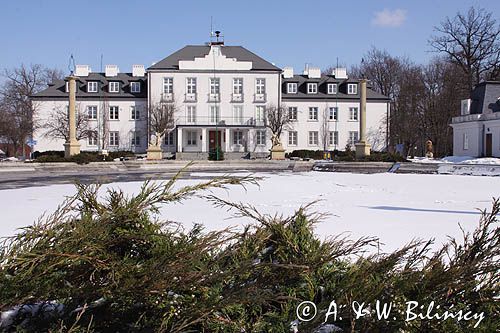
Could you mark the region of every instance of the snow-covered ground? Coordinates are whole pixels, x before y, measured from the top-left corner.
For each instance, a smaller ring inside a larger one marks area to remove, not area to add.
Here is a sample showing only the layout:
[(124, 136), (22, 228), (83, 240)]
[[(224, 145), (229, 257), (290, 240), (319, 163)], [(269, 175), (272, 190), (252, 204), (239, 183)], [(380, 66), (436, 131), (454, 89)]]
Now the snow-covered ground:
[(408, 159), (412, 162), (419, 163), (441, 163), (464, 164), (481, 164), (496, 165), (500, 165), (500, 158), (477, 158), (466, 156), (449, 156), (439, 159), (430, 159), (426, 157), (416, 157), (412, 159)]
[[(480, 215), (477, 209), (491, 208), (491, 198), (500, 196), (500, 177), (479, 177), (444, 175), (385, 174), (359, 174), (318, 172), (298, 173), (258, 174), (266, 178), (260, 182), (260, 187), (250, 186), (246, 191), (238, 187), (213, 192), (222, 198), (254, 205), (262, 212), (290, 214), (301, 205), (320, 199), (314, 210), (330, 214), (324, 221), (317, 225), (316, 232), (323, 237), (347, 233), (353, 238), (364, 236), (378, 236), (382, 245), (382, 250), (389, 251), (401, 246), (415, 238), (436, 239), (437, 244), (443, 243), (448, 236), (461, 236), (459, 222), (465, 230), (474, 230)], [(74, 185), (54, 185), (46, 187), (35, 187), (0, 191), (0, 236), (14, 235), (16, 229), (29, 224), (45, 211), (51, 212), (65, 197), (74, 193)], [(181, 204), (169, 205), (162, 209), (165, 218), (181, 222), (188, 226), (195, 222), (202, 223), (210, 230), (247, 223), (249, 220), (229, 219), (231, 213), (215, 208), (201, 199), (192, 199)], [(119, 187), (129, 193), (137, 193), (141, 182), (111, 184), (106, 186)], [(198, 180), (180, 180), (179, 185), (193, 184)], [(197, 176), (214, 175), (201, 173)]]

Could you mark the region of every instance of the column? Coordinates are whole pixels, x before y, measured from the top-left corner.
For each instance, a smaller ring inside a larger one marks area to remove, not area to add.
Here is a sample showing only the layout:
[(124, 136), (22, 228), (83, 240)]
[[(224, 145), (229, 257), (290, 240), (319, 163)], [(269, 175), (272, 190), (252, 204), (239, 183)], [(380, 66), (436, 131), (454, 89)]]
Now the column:
[(227, 128), (225, 130), (225, 152), (229, 152), (230, 150), (230, 130), (231, 129)]
[(366, 79), (362, 79), (361, 81), (360, 79), (360, 136), (359, 141), (363, 143), (366, 142), (366, 89), (367, 83)]
[(68, 141), (64, 144), (65, 150), (65, 156), (66, 158), (80, 153), (80, 145), (76, 138), (76, 77), (72, 75), (67, 77), (69, 88), (69, 104), (68, 108), (69, 116), (69, 136)]
[(207, 130), (206, 128), (202, 128), (202, 132), (201, 145), (202, 145), (201, 150), (203, 152), (207, 152)]
[(182, 133), (183, 135), (183, 130), (182, 128), (178, 128), (177, 131), (177, 152), (182, 152), (183, 150), (183, 138)]

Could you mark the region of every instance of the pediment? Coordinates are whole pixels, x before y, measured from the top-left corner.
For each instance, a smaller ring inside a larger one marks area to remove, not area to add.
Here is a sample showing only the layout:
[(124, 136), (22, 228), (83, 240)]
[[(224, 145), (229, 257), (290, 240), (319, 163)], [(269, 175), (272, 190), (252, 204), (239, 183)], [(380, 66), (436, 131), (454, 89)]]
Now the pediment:
[(252, 70), (252, 61), (239, 61), (235, 58), (227, 58), (222, 52), (221, 46), (216, 46), (211, 46), (209, 53), (203, 57), (197, 57), (192, 60), (179, 60), (179, 70), (214, 70), (214, 66), (216, 70)]

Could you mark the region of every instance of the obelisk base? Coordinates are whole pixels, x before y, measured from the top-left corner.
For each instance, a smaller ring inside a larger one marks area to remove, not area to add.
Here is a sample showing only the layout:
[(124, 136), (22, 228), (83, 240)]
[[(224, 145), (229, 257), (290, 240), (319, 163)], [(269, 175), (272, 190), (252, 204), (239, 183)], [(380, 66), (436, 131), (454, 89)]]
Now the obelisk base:
[(355, 144), (356, 150), (356, 159), (361, 159), (365, 157), (370, 155), (371, 145), (363, 141), (361, 141)]
[(73, 141), (75, 142), (68, 142), (64, 143), (65, 153), (65, 158), (68, 158), (74, 155), (80, 154), (80, 143), (77, 141)]

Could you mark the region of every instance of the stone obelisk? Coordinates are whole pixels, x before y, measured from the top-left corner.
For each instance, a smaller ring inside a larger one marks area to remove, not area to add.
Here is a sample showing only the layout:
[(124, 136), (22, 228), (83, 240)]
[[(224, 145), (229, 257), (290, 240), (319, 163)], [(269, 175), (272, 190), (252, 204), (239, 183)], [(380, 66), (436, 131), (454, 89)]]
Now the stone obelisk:
[(355, 144), (356, 150), (356, 158), (358, 159), (363, 158), (370, 155), (371, 146), (367, 143), (366, 138), (366, 105), (367, 83), (367, 79), (361, 79), (360, 82), (360, 122), (359, 120), (360, 127), (359, 131), (360, 135), (359, 141)]
[(67, 77), (69, 88), (69, 106), (68, 110), (69, 114), (69, 134), (68, 141), (64, 144), (65, 150), (65, 157), (68, 158), (72, 156), (80, 153), (80, 143), (76, 139), (76, 78), (73, 74)]

